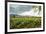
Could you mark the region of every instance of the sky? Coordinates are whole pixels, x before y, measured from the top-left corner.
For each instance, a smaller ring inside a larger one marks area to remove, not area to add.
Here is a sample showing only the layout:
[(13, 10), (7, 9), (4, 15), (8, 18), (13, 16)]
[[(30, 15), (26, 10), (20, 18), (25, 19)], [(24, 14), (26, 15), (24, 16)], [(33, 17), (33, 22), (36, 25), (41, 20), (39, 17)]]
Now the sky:
[[(10, 14), (20, 15), (23, 16), (41, 16), (41, 14), (40, 15), (38, 14), (39, 10), (38, 9), (37, 7), (36, 10), (38, 10), (38, 11), (34, 12), (34, 9), (32, 9), (32, 5), (22, 5), (14, 4), (10, 4)], [(43, 12), (39, 12), (41, 13)]]
[(10, 7), (10, 13), (13, 14), (19, 14), (25, 12), (29, 12), (32, 8), (32, 6), (28, 5), (17, 5), (11, 4)]

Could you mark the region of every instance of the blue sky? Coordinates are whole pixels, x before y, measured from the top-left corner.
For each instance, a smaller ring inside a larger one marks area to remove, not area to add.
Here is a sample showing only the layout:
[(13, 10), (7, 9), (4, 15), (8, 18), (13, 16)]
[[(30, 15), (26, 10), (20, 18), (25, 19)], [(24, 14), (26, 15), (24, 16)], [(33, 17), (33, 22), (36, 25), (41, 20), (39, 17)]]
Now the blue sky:
[(14, 4), (10, 4), (10, 8), (9, 6), (10, 10), (10, 14), (20, 14), (21, 13), (30, 11), (32, 8), (32, 6), (30, 5), (20, 5)]

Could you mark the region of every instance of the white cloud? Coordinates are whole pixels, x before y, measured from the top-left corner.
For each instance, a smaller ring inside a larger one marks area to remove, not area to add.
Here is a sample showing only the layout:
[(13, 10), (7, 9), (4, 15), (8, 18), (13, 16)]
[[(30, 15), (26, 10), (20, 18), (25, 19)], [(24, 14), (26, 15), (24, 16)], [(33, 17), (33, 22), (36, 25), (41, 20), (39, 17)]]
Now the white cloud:
[[(41, 16), (41, 14), (39, 15), (38, 13), (39, 11), (34, 12), (32, 8), (32, 10), (24, 12), (18, 15), (25, 16)], [(40, 13), (42, 13), (41, 11)]]

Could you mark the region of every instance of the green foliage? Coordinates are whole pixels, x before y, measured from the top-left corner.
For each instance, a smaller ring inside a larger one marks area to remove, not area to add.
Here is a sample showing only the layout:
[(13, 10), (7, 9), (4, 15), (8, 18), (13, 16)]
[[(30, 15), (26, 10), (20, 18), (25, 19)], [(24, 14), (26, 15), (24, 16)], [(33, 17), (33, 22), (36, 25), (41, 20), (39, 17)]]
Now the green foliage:
[(25, 28), (37, 28), (41, 27), (41, 17), (20, 17), (22, 18), (18, 17), (13, 18), (15, 17), (11, 17), (10, 20), (10, 28), (13, 29)]

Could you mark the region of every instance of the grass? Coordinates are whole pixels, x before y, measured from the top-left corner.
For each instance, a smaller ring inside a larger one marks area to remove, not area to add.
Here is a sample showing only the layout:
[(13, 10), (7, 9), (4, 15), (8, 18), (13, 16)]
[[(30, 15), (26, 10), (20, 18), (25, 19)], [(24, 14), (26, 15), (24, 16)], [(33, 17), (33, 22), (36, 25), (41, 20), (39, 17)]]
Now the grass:
[(41, 17), (10, 17), (10, 29), (15, 29), (26, 28), (40, 28), (41, 26)]

